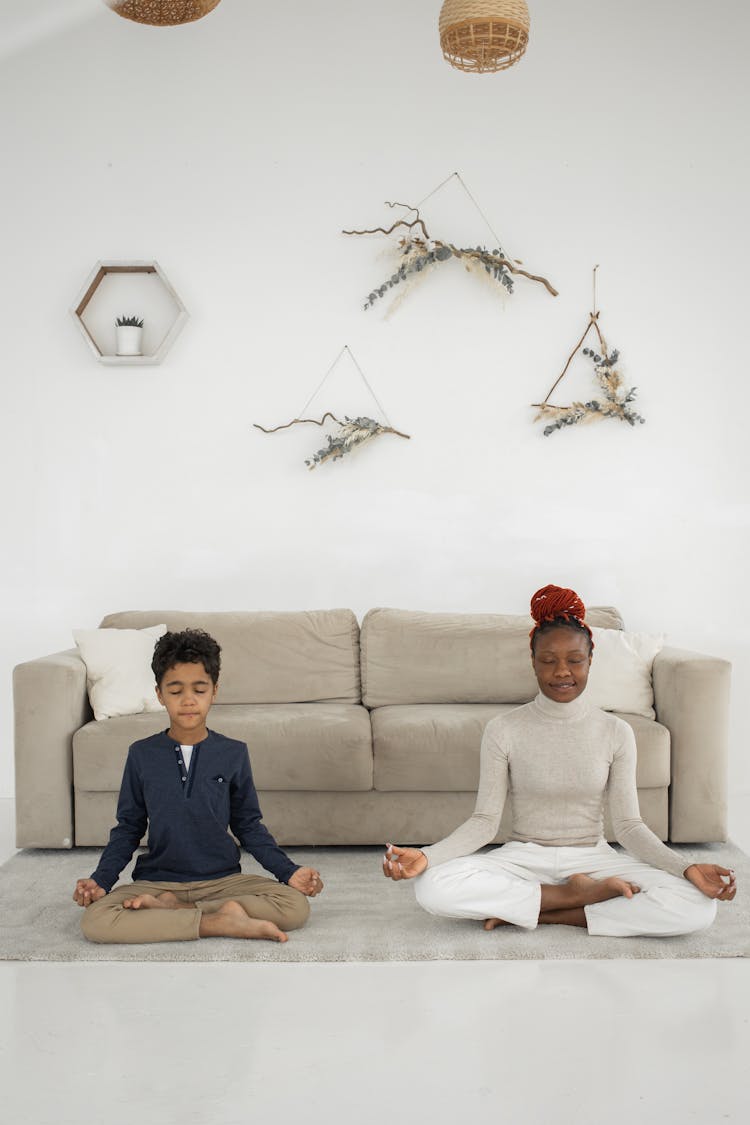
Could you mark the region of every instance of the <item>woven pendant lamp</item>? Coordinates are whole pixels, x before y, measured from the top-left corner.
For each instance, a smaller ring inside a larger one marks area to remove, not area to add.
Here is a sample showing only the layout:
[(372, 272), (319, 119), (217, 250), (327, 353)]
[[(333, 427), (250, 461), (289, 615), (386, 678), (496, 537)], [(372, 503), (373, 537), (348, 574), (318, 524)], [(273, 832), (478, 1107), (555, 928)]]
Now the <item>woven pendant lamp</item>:
[(220, 0), (105, 0), (108, 6), (119, 15), (135, 22), (156, 26), (163, 26), (185, 24), (202, 18), (217, 6)]
[(445, 0), (440, 13), (439, 24), (440, 42), (444, 57), (452, 66), (463, 71), (475, 73), (495, 72), (510, 67), (521, 58), (527, 48), (530, 22), (527, 3), (523, 0)]

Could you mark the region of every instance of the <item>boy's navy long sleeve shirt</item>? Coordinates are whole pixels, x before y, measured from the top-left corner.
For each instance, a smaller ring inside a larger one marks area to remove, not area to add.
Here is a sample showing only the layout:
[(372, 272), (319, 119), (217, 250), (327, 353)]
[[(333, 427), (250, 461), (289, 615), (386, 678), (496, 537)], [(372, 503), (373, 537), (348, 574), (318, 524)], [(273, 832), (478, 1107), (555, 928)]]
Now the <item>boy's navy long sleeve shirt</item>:
[(185, 770), (180, 745), (164, 732), (133, 743), (128, 752), (117, 808), (117, 821), (92, 878), (108, 893), (131, 858), (148, 826), (148, 851), (137, 859), (132, 879), (159, 882), (189, 882), (220, 878), (240, 872), (240, 850), (227, 829), (256, 860), (281, 882), (287, 882), (298, 866), (284, 853), (263, 823), (246, 744), (210, 731), (206, 739), (193, 748), (189, 769)]

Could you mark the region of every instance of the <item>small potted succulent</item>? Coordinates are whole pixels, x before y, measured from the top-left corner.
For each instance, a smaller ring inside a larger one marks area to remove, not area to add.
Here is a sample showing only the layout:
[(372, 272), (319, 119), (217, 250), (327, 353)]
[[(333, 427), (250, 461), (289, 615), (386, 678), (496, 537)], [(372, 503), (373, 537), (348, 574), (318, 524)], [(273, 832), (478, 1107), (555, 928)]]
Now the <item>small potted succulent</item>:
[(116, 318), (116, 334), (117, 338), (116, 355), (121, 356), (138, 356), (142, 354), (141, 350), (143, 319), (135, 316), (124, 316)]

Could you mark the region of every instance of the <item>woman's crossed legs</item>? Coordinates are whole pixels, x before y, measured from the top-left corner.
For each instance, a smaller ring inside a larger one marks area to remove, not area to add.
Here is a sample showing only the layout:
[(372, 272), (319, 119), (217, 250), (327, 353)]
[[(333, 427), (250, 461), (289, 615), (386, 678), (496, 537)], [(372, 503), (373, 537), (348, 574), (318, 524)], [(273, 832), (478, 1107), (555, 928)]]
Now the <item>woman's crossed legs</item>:
[(428, 912), (443, 916), (485, 920), (487, 929), (505, 923), (532, 930), (540, 923), (586, 926), (593, 936), (672, 936), (704, 929), (713, 922), (717, 906), (687, 880), (648, 866), (602, 842), (590, 847), (546, 847), (542, 845), (512, 842), (485, 854), (465, 857), (428, 869), (414, 881), (417, 900)]

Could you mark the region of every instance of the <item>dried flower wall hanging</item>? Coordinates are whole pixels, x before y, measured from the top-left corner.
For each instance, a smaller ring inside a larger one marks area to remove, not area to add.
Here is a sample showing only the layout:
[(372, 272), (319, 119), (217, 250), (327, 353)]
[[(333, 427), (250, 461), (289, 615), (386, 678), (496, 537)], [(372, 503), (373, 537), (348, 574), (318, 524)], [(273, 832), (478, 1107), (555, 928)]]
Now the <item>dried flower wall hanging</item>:
[[(632, 404), (636, 396), (637, 387), (627, 387), (617, 367), (619, 352), (615, 349), (609, 350), (598, 323), (599, 313), (596, 309), (596, 266), (594, 270), (594, 307), (585, 330), (569, 357), (561, 373), (555, 381), (543, 401), (532, 405), (538, 412), (533, 421), (548, 421), (543, 432), (545, 437), (564, 427), (603, 418), (617, 418), (633, 426), (644, 423), (645, 419), (633, 409)], [(575, 401), (566, 406), (559, 406), (548, 402), (551, 396), (566, 374), (572, 362), (593, 327), (598, 340), (599, 352), (592, 348), (583, 348), (582, 354), (591, 360), (594, 366), (594, 378), (602, 393), (601, 397), (594, 397), (586, 401)]]
[[(364, 373), (347, 344), (329, 368), (318, 386), (297, 416), (290, 422), (271, 428), (264, 427), (257, 423), (252, 424), (264, 433), (273, 433), (300, 424), (311, 424), (323, 426), (328, 418), (339, 428), (337, 432), (326, 435), (327, 443), (304, 461), (310, 470), (323, 463), (342, 459), (346, 455), (376, 437), (385, 434), (392, 434), (410, 440), (410, 435), (395, 429), (391, 424)], [(329, 410), (319, 419), (301, 417), (305, 412), (345, 353), (349, 355), (385, 421), (385, 425), (367, 416), (350, 417), (345, 414), (343, 422)]]
[[(513, 292), (515, 274), (544, 285), (551, 295), (557, 296), (557, 292), (546, 278), (532, 274), (521, 268), (521, 261), (509, 257), (459, 174), (455, 172), (416, 206), (386, 200), (386, 207), (402, 209), (415, 217), (398, 219), (389, 228), (381, 227), (359, 230), (342, 230), (344, 235), (360, 235), (381, 234), (389, 236), (402, 227), (405, 231), (394, 246), (397, 256), (395, 271), (368, 294), (363, 308), (369, 308), (396, 286), (425, 272), (434, 266), (455, 259), (461, 260), (467, 270), (490, 278), (509, 294)], [(419, 210), (420, 206), (453, 178), (457, 179), (484, 220), (493, 236), (496, 246), (490, 250), (483, 246), (471, 247), (458, 247), (449, 241), (431, 238)]]

